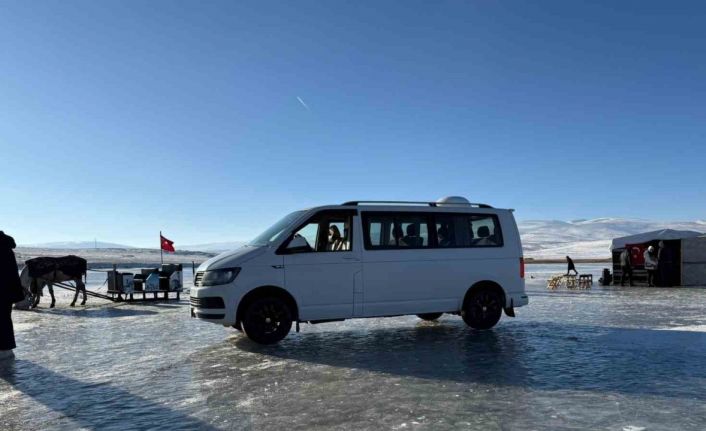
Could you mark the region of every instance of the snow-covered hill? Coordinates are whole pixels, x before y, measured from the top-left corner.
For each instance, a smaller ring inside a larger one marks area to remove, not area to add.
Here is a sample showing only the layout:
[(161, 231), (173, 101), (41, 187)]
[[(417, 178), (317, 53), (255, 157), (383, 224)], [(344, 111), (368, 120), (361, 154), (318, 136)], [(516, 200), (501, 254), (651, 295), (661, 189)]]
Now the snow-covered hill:
[(600, 218), (589, 220), (560, 221), (556, 220), (540, 220), (518, 221), (525, 257), (540, 259), (562, 258), (567, 255), (577, 258), (592, 259), (606, 259), (610, 257), (610, 245), (613, 238), (667, 228), (681, 230), (691, 230), (701, 232), (706, 232), (706, 221), (682, 222), (670, 222), (615, 218)]
[(52, 242), (32, 244), (20, 244), (24, 247), (54, 249), (96, 249), (94, 248), (103, 249), (129, 249), (134, 248), (133, 246), (99, 241), (98, 242), (92, 241), (65, 241), (63, 242)]

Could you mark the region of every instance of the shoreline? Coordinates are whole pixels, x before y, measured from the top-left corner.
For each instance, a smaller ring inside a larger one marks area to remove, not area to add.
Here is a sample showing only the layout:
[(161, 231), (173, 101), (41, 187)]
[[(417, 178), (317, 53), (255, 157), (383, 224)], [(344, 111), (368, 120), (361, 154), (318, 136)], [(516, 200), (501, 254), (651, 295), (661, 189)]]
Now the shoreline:
[[(550, 258), (544, 259), (525, 258), (525, 264), (567, 264), (566, 259), (559, 258), (555, 259)], [(610, 258), (601, 259), (589, 258), (584, 259), (576, 258), (572, 258), (573, 262), (577, 264), (584, 263), (582, 264), (595, 263), (599, 263), (612, 264), (612, 259)]]

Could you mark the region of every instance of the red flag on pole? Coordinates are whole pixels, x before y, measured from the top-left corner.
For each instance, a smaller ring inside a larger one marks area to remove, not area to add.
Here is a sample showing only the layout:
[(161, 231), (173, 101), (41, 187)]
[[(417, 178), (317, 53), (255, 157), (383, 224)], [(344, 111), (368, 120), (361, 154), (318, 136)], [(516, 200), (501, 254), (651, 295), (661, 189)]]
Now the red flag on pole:
[(160, 234), (161, 249), (168, 252), (175, 252), (174, 243), (174, 242), (166, 238)]

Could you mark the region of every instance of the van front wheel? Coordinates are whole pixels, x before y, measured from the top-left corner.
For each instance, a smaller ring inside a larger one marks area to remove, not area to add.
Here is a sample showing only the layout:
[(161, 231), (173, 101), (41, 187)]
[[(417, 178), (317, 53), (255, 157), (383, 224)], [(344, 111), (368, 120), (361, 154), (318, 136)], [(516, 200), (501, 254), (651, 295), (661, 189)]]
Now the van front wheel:
[(428, 321), (434, 321), (441, 317), (443, 313), (426, 313), (422, 314), (419, 314), (416, 316), (423, 320)]
[(496, 325), (501, 316), (502, 308), (501, 297), (494, 290), (486, 289), (480, 289), (471, 293), (464, 305), (462, 316), (465, 323), (469, 326), (475, 329), (489, 329)]
[(283, 339), (290, 331), (292, 324), (292, 313), (286, 302), (279, 298), (275, 297), (267, 297), (265, 298), (257, 299), (247, 306), (242, 323), (243, 330), (250, 339), (260, 344), (273, 344)]

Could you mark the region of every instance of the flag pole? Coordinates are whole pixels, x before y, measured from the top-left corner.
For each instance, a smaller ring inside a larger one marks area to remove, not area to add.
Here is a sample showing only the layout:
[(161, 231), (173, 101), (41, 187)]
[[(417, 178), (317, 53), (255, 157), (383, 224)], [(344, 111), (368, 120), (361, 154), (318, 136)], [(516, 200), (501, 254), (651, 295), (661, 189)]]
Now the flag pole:
[(160, 255), (161, 263), (163, 266), (163, 257), (162, 240), (162, 233), (160, 230)]

